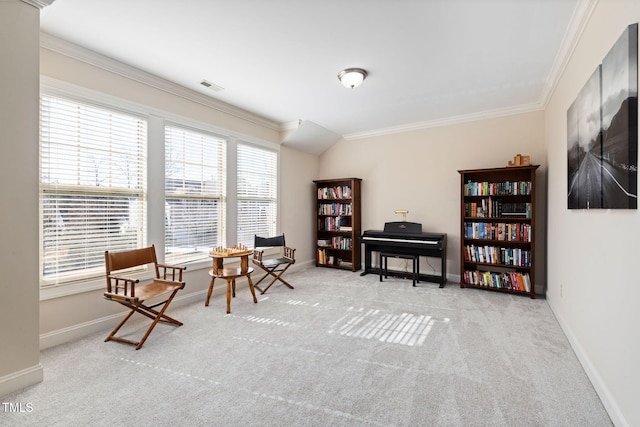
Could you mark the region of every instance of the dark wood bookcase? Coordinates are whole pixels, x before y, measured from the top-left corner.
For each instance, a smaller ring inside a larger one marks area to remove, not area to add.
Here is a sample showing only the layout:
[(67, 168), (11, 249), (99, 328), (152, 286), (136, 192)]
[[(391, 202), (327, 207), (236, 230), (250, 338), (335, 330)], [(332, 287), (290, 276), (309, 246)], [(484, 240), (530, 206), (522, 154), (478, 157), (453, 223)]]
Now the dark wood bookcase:
[(316, 222), (315, 226), (316, 266), (342, 269), (356, 271), (361, 268), (361, 178), (345, 178), (344, 179), (314, 180), (315, 194), (315, 208)]
[(461, 211), (460, 232), (461, 240), (460, 267), (461, 287), (477, 288), (526, 295), (535, 298), (535, 273), (536, 171), (540, 165), (470, 170), (459, 170), (461, 181)]

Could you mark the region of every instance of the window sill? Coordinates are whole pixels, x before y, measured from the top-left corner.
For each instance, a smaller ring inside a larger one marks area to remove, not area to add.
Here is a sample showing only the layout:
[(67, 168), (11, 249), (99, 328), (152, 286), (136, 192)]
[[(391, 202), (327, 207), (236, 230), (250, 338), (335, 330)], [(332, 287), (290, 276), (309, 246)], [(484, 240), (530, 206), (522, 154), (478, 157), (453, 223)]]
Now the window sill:
[[(77, 282), (66, 283), (44, 287), (40, 288), (40, 301), (44, 301), (64, 297), (97, 290), (106, 290), (105, 276)], [(190, 263), (180, 264), (187, 266), (186, 275), (191, 271), (197, 271), (202, 269), (211, 268), (211, 262), (208, 260), (201, 260)], [(155, 276), (151, 270), (150, 272), (140, 273), (132, 276), (142, 281), (149, 280)]]
[[(106, 285), (104, 276), (77, 282), (48, 286), (40, 289), (40, 301), (44, 301), (73, 295), (93, 291), (106, 289)], [(209, 259), (180, 264), (188, 266), (185, 274), (189, 275), (190, 272), (205, 269), (209, 269), (213, 266)], [(135, 276), (141, 281), (153, 279), (153, 272), (147, 272), (141, 273)], [(279, 253), (280, 248), (270, 247), (264, 249), (266, 255), (273, 255)], [(229, 264), (238, 263), (240, 259), (234, 258), (225, 259), (225, 264)]]

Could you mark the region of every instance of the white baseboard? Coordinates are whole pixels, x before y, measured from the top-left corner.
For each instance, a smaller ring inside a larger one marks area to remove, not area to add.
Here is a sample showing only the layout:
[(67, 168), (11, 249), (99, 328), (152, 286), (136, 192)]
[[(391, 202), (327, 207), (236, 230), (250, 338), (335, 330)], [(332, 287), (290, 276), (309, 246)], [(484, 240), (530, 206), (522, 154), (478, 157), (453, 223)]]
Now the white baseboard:
[[(116, 314), (107, 316), (40, 335), (40, 349), (42, 350), (79, 339), (83, 338), (94, 333), (105, 331), (105, 338), (109, 331), (115, 327), (127, 313), (123, 312)], [(180, 307), (199, 302), (203, 303), (206, 297), (207, 289), (187, 293), (179, 293), (173, 301), (171, 307)], [(311, 265), (313, 261), (309, 261), (294, 264), (289, 271), (298, 271)], [(226, 287), (218, 287), (214, 289), (214, 294), (226, 292)], [(243, 286), (247, 284), (246, 280), (239, 280), (237, 286)]]
[(43, 367), (39, 362), (38, 364), (20, 371), (14, 372), (0, 378), (0, 396), (4, 396), (15, 392), (20, 391), (29, 386), (34, 385), (43, 381)]
[[(114, 328), (125, 316), (128, 312), (124, 312), (108, 316), (79, 324), (40, 335), (40, 349), (42, 350), (79, 339), (83, 338), (94, 333), (105, 331), (105, 338), (108, 334), (108, 331)], [(171, 305), (174, 308), (190, 304), (199, 301), (203, 301), (206, 294), (206, 290), (201, 290), (196, 292), (176, 296)]]
[(625, 418), (605, 383), (602, 379), (598, 371), (592, 363), (590, 359), (561, 316), (559, 316), (554, 308), (553, 299), (547, 297), (547, 301), (556, 319), (560, 325), (572, 348), (597, 393), (614, 425), (620, 427), (628, 427), (630, 425)]

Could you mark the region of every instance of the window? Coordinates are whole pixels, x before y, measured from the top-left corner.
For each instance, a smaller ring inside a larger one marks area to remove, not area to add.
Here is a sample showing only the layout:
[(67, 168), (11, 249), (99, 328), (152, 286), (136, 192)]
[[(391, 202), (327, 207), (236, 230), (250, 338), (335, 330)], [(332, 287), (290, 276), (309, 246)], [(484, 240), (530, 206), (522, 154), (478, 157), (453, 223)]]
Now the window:
[(145, 242), (146, 222), (146, 161), (147, 123), (143, 118), (118, 111), (110, 110), (57, 97), (42, 95), (40, 113), (40, 279), (43, 286), (104, 275), (104, 251), (130, 249), (142, 246)]
[(128, 250), (155, 243), (162, 261), (179, 264), (193, 263), (195, 268), (210, 267), (209, 252), (212, 248), (240, 243), (252, 248), (254, 235), (274, 235), (277, 230), (278, 145), (260, 142), (237, 141), (236, 137), (188, 118), (173, 116), (169, 119), (138, 104), (54, 83), (43, 86), (41, 93), (40, 118), (40, 255), (39, 259), (41, 298), (47, 299), (103, 287), (104, 251)]
[(251, 247), (254, 245), (254, 235), (267, 236), (272, 236), (276, 233), (277, 225), (277, 152), (264, 148), (239, 142), (237, 154), (237, 235), (238, 243)]
[(224, 207), (225, 171), (224, 165), (226, 146), (226, 140), (216, 136), (175, 126), (165, 126), (165, 259), (169, 262), (186, 262), (208, 257), (210, 249), (224, 244)]

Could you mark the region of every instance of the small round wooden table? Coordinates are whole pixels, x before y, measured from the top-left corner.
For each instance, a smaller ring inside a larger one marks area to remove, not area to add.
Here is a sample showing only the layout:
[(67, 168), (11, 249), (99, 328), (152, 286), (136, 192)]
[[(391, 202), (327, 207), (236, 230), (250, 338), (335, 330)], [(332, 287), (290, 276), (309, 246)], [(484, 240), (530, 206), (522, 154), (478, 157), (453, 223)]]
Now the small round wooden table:
[[(231, 296), (235, 297), (235, 291), (236, 279), (242, 277), (247, 277), (254, 303), (258, 303), (255, 293), (254, 286), (250, 276), (254, 269), (248, 266), (248, 257), (253, 251), (245, 251), (243, 252), (221, 253), (213, 253), (210, 255), (213, 260), (213, 268), (209, 272), (211, 279), (206, 301), (204, 306), (208, 306), (216, 278), (226, 279), (227, 283), (227, 292), (226, 296), (227, 306), (227, 314), (231, 313)], [(223, 263), (225, 258), (236, 258), (240, 258), (240, 267), (224, 267)]]

